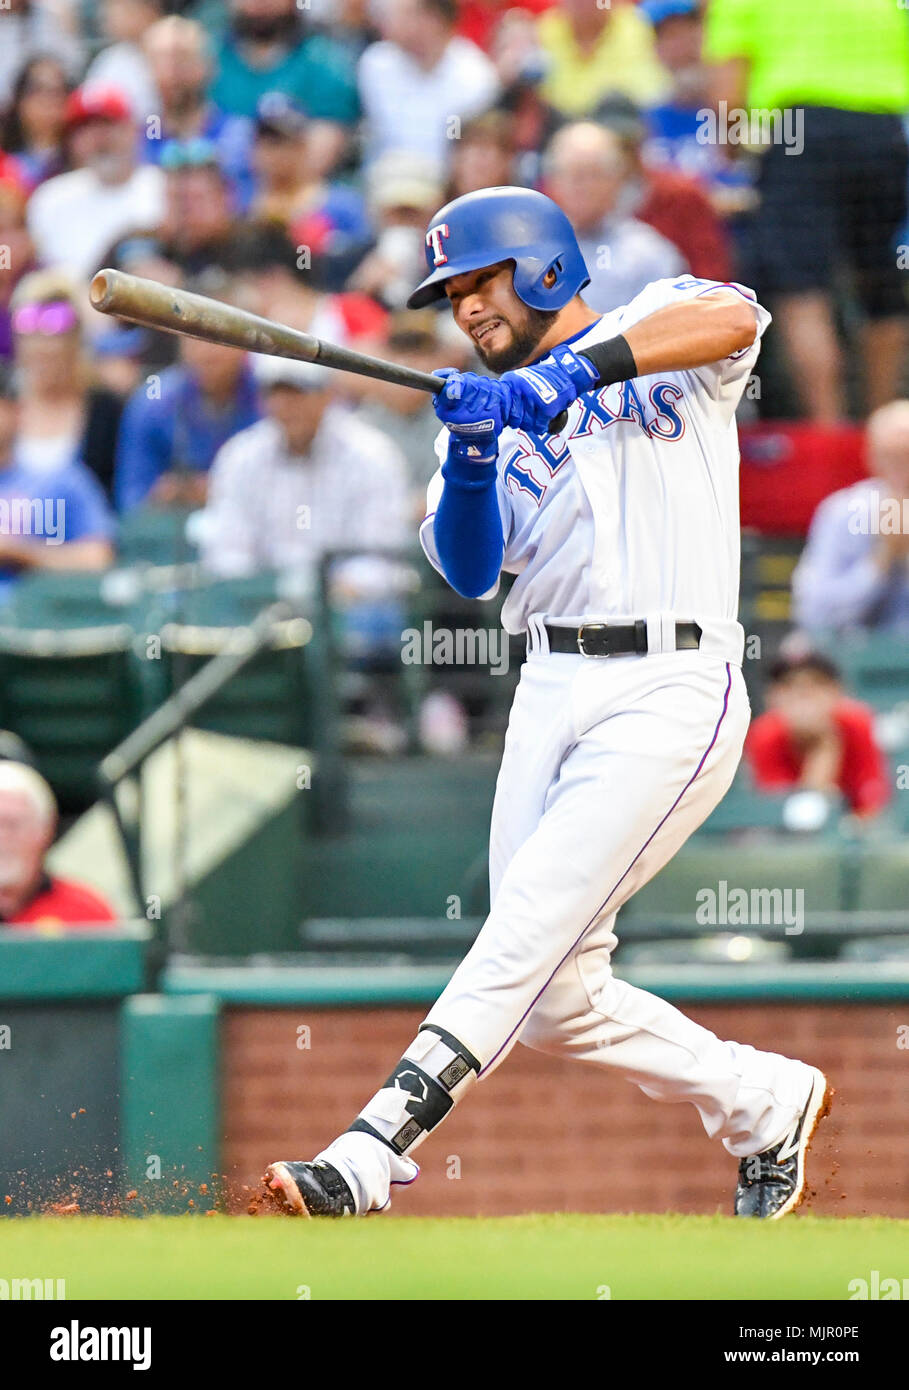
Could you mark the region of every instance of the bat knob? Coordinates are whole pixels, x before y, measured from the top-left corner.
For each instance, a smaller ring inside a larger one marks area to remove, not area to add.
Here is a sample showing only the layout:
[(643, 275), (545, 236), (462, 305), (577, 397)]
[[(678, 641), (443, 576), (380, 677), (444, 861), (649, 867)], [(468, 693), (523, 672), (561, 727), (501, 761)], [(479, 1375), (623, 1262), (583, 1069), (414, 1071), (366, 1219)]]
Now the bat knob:
[(93, 277), (89, 289), (89, 298), (93, 307), (100, 310), (104, 308), (107, 302), (112, 286), (111, 282), (112, 272), (108, 270), (101, 270)]
[(547, 428), (548, 433), (552, 435), (560, 433), (567, 423), (568, 417), (568, 413), (567, 409), (563, 409), (559, 414), (549, 421)]

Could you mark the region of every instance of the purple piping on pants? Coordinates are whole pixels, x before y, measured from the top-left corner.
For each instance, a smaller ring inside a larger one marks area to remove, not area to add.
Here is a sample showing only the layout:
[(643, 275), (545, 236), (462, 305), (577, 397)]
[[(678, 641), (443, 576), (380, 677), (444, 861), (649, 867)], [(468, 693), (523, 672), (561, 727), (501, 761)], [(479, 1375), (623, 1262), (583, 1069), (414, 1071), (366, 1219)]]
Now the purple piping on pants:
[[(421, 1171), (418, 1165), (417, 1171), (412, 1178), (404, 1180), (391, 1180), (390, 1185), (410, 1185), (417, 1180)], [(366, 1213), (366, 1215), (379, 1214), (387, 1208), (391, 1200), (390, 1193), (384, 1204), (379, 1208)]]
[(731, 666), (726, 662), (727, 683), (724, 695), (723, 707), (710, 742), (693, 774), (672, 805), (628, 866), (623, 874), (581, 933), (559, 962), (505, 1041), (489, 1062), (483, 1067), (478, 1075), (482, 1076), (494, 1063), (519, 1029), (558, 971), (601, 915), (606, 905), (645, 850), (676, 808), (684, 795), (696, 779), (716, 741), (728, 708), (728, 701), (731, 688)]

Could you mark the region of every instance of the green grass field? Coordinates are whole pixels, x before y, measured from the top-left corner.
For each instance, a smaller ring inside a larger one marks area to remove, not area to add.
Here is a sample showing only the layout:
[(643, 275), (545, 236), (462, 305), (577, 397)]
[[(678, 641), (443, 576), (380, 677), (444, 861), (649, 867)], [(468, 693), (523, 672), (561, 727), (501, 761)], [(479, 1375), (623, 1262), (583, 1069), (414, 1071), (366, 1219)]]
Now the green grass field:
[(182, 1216), (139, 1219), (66, 1216), (11, 1218), (0, 1225), (0, 1277), (65, 1278), (67, 1299), (147, 1298), (206, 1299), (564, 1299), (848, 1299), (850, 1280), (872, 1275), (909, 1280), (909, 1221), (796, 1217), (777, 1224), (746, 1223), (723, 1217), (564, 1215), (489, 1219), (428, 1219), (385, 1216), (356, 1221), (312, 1222), (272, 1217)]

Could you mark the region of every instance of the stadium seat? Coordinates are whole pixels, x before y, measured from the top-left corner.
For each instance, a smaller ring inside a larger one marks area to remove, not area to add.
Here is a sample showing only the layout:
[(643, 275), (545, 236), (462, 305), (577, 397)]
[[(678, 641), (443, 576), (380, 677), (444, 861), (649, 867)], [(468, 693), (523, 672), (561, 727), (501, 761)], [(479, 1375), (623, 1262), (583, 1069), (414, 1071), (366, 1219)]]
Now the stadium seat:
[(753, 707), (758, 710), (762, 703), (767, 670), (780, 643), (791, 627), (791, 589), (792, 575), (802, 549), (801, 538), (785, 535), (765, 535), (745, 530), (742, 537), (740, 603), (739, 615), (746, 632), (745, 657), (743, 671)]
[(191, 513), (189, 509), (140, 506), (124, 514), (120, 521), (118, 535), (118, 552), (121, 563), (166, 566), (185, 564), (197, 558), (197, 549), (187, 534), (187, 520)]
[(741, 766), (728, 792), (719, 805), (696, 832), (698, 836), (722, 835), (755, 829), (770, 830), (781, 830), (783, 826), (783, 808), (788, 798), (787, 794), (770, 794), (759, 792), (755, 787), (748, 768)]
[(821, 425), (809, 422), (762, 422), (743, 426), (739, 430), (741, 455), (740, 488), (742, 524), (768, 534), (779, 533), (804, 537), (816, 506), (830, 493), (849, 486), (866, 475), (864, 456), (864, 434), (860, 427), (851, 424)]
[(890, 633), (858, 632), (849, 634), (830, 634), (820, 639), (820, 643), (841, 668), (846, 688), (854, 697), (864, 701), (877, 710), (885, 711), (904, 701), (909, 701), (909, 644)]
[(100, 760), (137, 725), (141, 717), (141, 698), (131, 627), (120, 625), (67, 631), (0, 629), (0, 723), (23, 739), (35, 755), (39, 767), (53, 787), (65, 810), (83, 809), (97, 799), (95, 773)]
[(855, 906), (859, 912), (884, 911), (909, 911), (909, 846), (905, 843), (896, 843), (888, 845), (866, 845), (858, 861), (858, 880)]
[(759, 845), (709, 846), (702, 841), (686, 845), (673, 860), (632, 898), (623, 910), (636, 920), (646, 916), (653, 920), (668, 918), (688, 918), (693, 924), (699, 903), (698, 894), (707, 888), (716, 892), (724, 879), (729, 888), (803, 890), (804, 913), (810, 914), (839, 909), (843, 904), (842, 847), (833, 843), (811, 840), (804, 843), (782, 841)]
[[(219, 733), (303, 746), (309, 742), (308, 700), (303, 671), (304, 639), (295, 634), (293, 622), (287, 622), (271, 647), (259, 653), (223, 689), (194, 720), (195, 726)], [(205, 664), (230, 646), (232, 628), (169, 623), (161, 631), (163, 673), (168, 693), (177, 691)]]
[(123, 570), (101, 571), (37, 571), (20, 579), (3, 614), (4, 624), (24, 629), (58, 629), (91, 628), (122, 624), (131, 620), (133, 606), (141, 600), (142, 592), (139, 577)]
[[(524, 654), (524, 638), (510, 638), (501, 627), (501, 610), (513, 581), (510, 575), (502, 575), (499, 591), (491, 601), (464, 598), (451, 588), (425, 560), (420, 567), (421, 587), (413, 606), (409, 623), (419, 629), (426, 620), (431, 623), (434, 631), (480, 630), (494, 634), (502, 645), (498, 647), (500, 674), (492, 674), (490, 663), (465, 663), (443, 666), (427, 665), (421, 668), (410, 668), (423, 693), (436, 689), (442, 689), (458, 698), (470, 714), (473, 734), (477, 737), (492, 733), (498, 734), (506, 722)], [(507, 670), (502, 658), (507, 652)]]

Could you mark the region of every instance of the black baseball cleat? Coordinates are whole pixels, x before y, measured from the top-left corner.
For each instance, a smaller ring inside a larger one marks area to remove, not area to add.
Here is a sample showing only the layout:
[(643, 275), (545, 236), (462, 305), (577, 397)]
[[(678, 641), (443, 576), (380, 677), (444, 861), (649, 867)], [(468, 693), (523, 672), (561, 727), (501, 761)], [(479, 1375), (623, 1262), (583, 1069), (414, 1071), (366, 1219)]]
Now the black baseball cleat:
[(324, 1162), (307, 1162), (279, 1161), (268, 1166), (263, 1180), (268, 1191), (283, 1211), (291, 1215), (339, 1217), (355, 1214), (356, 1209), (353, 1195), (347, 1183), (335, 1168)]
[(740, 1163), (734, 1210), (736, 1216), (777, 1220), (796, 1209), (803, 1199), (806, 1189), (806, 1158), (818, 1125), (829, 1111), (833, 1094), (823, 1073), (813, 1068), (813, 1083), (805, 1109), (786, 1136), (773, 1147), (757, 1155), (743, 1158)]

